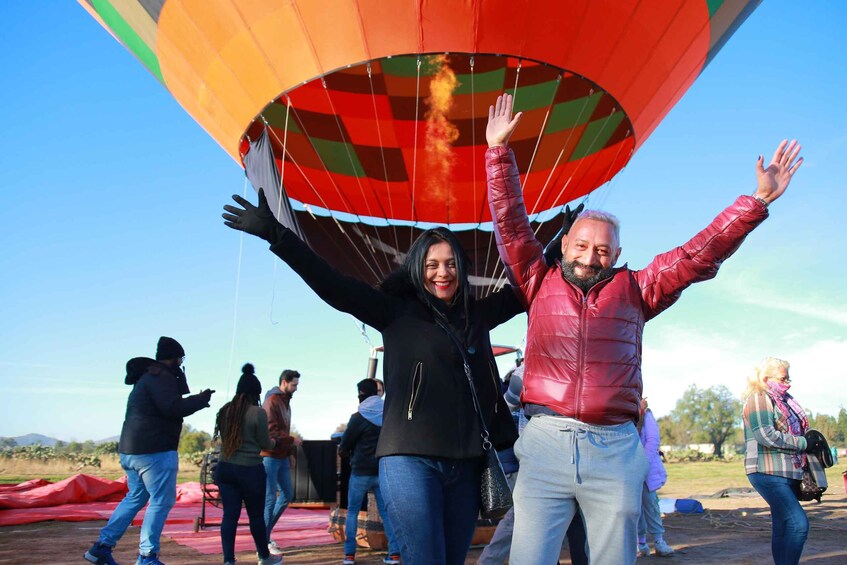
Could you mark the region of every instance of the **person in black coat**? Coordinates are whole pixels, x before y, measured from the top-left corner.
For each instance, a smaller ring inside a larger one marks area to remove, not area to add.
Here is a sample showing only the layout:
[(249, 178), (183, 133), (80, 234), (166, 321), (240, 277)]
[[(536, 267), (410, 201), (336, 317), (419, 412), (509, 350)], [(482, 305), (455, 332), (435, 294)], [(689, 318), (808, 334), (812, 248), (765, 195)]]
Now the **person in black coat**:
[(388, 542), (388, 555), (383, 561), (388, 564), (400, 563), (400, 554), (393, 528), (385, 507), (384, 499), (379, 484), (378, 462), (375, 456), (376, 449), (382, 427), (384, 402), (378, 395), (378, 388), (374, 379), (364, 379), (357, 384), (359, 408), (350, 418), (339, 444), (339, 451), (342, 456), (350, 455), (351, 474), (348, 485), (348, 494), (347, 519), (345, 524), (346, 536), (344, 547), (344, 565), (355, 565), (357, 525), (357, 514), (368, 492), (373, 492)]
[(185, 356), (184, 349), (175, 339), (163, 336), (158, 340), (156, 360), (144, 357), (132, 358), (127, 364), (126, 384), (133, 387), (129, 396), (118, 448), (121, 465), (126, 473), (129, 492), (114, 511), (108, 523), (100, 532), (99, 539), (84, 556), (87, 561), (100, 565), (117, 565), (112, 556), (112, 550), (139, 511), (149, 502), (141, 528), (138, 565), (161, 565), (158, 559), (160, 537), (168, 514), (176, 500), (176, 483), (178, 468), (177, 448), (184, 418), (208, 406), (213, 391), (207, 389), (195, 395), (184, 397), (189, 391), (185, 375), (180, 366)]
[(343, 275), (331, 267), (292, 232), (276, 221), (261, 190), (258, 208), (239, 196), (232, 197), (240, 206), (226, 205), (224, 216), (226, 226), (263, 238), (271, 244), (271, 251), (281, 258), (330, 306), (354, 316), (382, 333), (384, 348), (384, 378), (386, 391), (383, 425), (376, 452), (379, 462), (379, 478), (404, 565), (464, 563), (478, 517), (480, 478), (483, 449), (479, 423), (457, 341), (464, 350), (492, 444), (498, 449), (512, 446), (518, 434), (499, 389), (499, 379), (488, 331), (525, 310), (509, 286), (478, 300), (471, 295), (468, 278), (469, 260), (454, 234), (444, 226), (427, 230), (412, 244), (401, 267), (375, 288), (357, 279)]

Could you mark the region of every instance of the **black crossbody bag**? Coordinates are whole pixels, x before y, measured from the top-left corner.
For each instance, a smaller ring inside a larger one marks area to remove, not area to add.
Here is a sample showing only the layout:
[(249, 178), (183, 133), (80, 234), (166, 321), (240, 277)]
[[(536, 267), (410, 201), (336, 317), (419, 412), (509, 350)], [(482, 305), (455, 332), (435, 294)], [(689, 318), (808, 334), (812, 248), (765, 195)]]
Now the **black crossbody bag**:
[(474, 385), (470, 367), (464, 347), (452, 331), (440, 320), (436, 320), (437, 324), (446, 332), (458, 349), (462, 358), (464, 371), (470, 388), (475, 410), (480, 420), (480, 424), (483, 452), (483, 466), (480, 487), (480, 513), (483, 518), (490, 519), (498, 519), (503, 517), (513, 504), (511, 492), (503, 469), (496, 452), (489, 438), (489, 432), (483, 417), (481, 408)]

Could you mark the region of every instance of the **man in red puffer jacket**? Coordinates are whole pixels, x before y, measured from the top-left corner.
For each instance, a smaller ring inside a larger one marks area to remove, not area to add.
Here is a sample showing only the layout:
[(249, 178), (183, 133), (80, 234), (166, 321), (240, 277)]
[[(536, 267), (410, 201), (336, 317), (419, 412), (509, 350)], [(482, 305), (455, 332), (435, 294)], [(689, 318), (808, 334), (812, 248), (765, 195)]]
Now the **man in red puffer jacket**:
[(741, 196), (689, 242), (657, 257), (644, 269), (614, 268), (621, 252), (618, 219), (606, 212), (586, 211), (575, 218), (566, 212), (566, 233), (561, 240), (562, 259), (549, 266), (530, 226), (521, 193), (517, 165), (507, 143), (522, 115), (512, 116), (512, 96), (504, 94), (489, 111), (486, 162), (489, 199), (498, 248), (509, 277), (528, 309), (526, 365), (521, 398), (527, 416), (533, 416), (514, 448), (522, 466), (515, 490), (515, 526), (510, 561), (514, 565), (555, 562), (577, 501), (585, 520), (591, 565), (635, 563), (642, 484), (649, 467), (635, 427), (640, 411), (642, 334), (645, 323), (673, 304), (690, 284), (713, 278), (722, 262), (734, 252), (749, 233), (768, 216), (767, 206), (784, 192), (803, 159), (797, 159), (800, 145), (782, 142), (766, 170), (760, 157), (757, 166), (758, 186), (753, 196)]

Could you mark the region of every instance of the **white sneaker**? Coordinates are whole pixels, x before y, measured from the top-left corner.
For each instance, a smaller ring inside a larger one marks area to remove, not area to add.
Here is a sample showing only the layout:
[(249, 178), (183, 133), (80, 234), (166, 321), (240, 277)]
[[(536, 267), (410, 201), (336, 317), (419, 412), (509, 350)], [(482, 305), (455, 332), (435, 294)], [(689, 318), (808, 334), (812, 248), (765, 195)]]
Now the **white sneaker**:
[(644, 557), (648, 557), (650, 554), (650, 550), (649, 546), (646, 542), (644, 543), (639, 543), (637, 546), (637, 558)]
[(258, 565), (274, 565), (283, 563), (283, 557), (280, 555), (269, 555), (269, 557), (265, 559), (259, 558), (258, 561)]
[(275, 541), (271, 540), (268, 544), (268, 549), (272, 556), (273, 555), (280, 555), (284, 554), (282, 549)]
[(655, 553), (659, 556), (665, 557), (670, 556), (674, 554), (674, 551), (662, 538), (654, 543)]

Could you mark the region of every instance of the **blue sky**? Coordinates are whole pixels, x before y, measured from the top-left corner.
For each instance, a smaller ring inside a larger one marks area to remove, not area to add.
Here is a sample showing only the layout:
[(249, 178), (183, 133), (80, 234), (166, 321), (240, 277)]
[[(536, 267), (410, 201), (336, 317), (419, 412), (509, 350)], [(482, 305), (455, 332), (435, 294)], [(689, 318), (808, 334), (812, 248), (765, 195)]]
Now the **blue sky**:
[[(222, 225), (219, 213), (231, 194), (244, 192), (244, 173), (123, 47), (74, 3), (3, 2), (0, 13), (9, 24), (2, 38), (0, 170), (5, 211), (0, 238), (0, 313), (0, 436), (14, 436), (34, 432), (69, 440), (99, 439), (119, 434), (128, 388), (123, 383), (125, 361), (134, 356), (153, 355), (158, 335), (175, 336), (185, 347), (191, 389), (216, 388), (211, 407), (187, 419), (192, 426), (212, 432), (215, 411), (229, 398), (244, 362), (253, 361), (265, 388), (274, 384), (282, 368), (296, 368), (304, 375), (293, 405), (294, 425), (309, 439), (325, 439), (356, 408), (355, 383), (365, 376), (369, 351), (353, 319), (324, 305), (256, 239), (242, 239)], [(847, 9), (842, 3), (768, 0), (755, 11), (619, 175), (589, 198), (590, 205), (610, 210), (622, 219), (622, 262), (639, 269), (657, 254), (686, 241), (739, 194), (754, 191), (754, 162), (760, 152), (769, 158), (781, 138), (799, 138), (806, 161), (784, 197), (771, 206), (771, 217), (755, 231), (712, 281), (689, 288), (675, 306), (650, 323), (645, 332), (643, 369), (646, 393), (657, 415), (668, 413), (687, 386), (723, 384), (739, 394), (754, 363), (770, 354), (792, 362), (793, 393), (808, 410), (833, 414), (847, 404), (847, 309), (842, 288), (847, 277), (842, 240), (846, 199), (842, 164), (847, 145), (843, 98), (847, 87), (847, 46), (842, 36)], [(492, 332), (493, 342), (521, 344), (527, 325), (522, 317)], [(369, 338), (379, 344), (379, 334), (369, 329)], [(513, 359), (501, 358), (501, 370)]]

